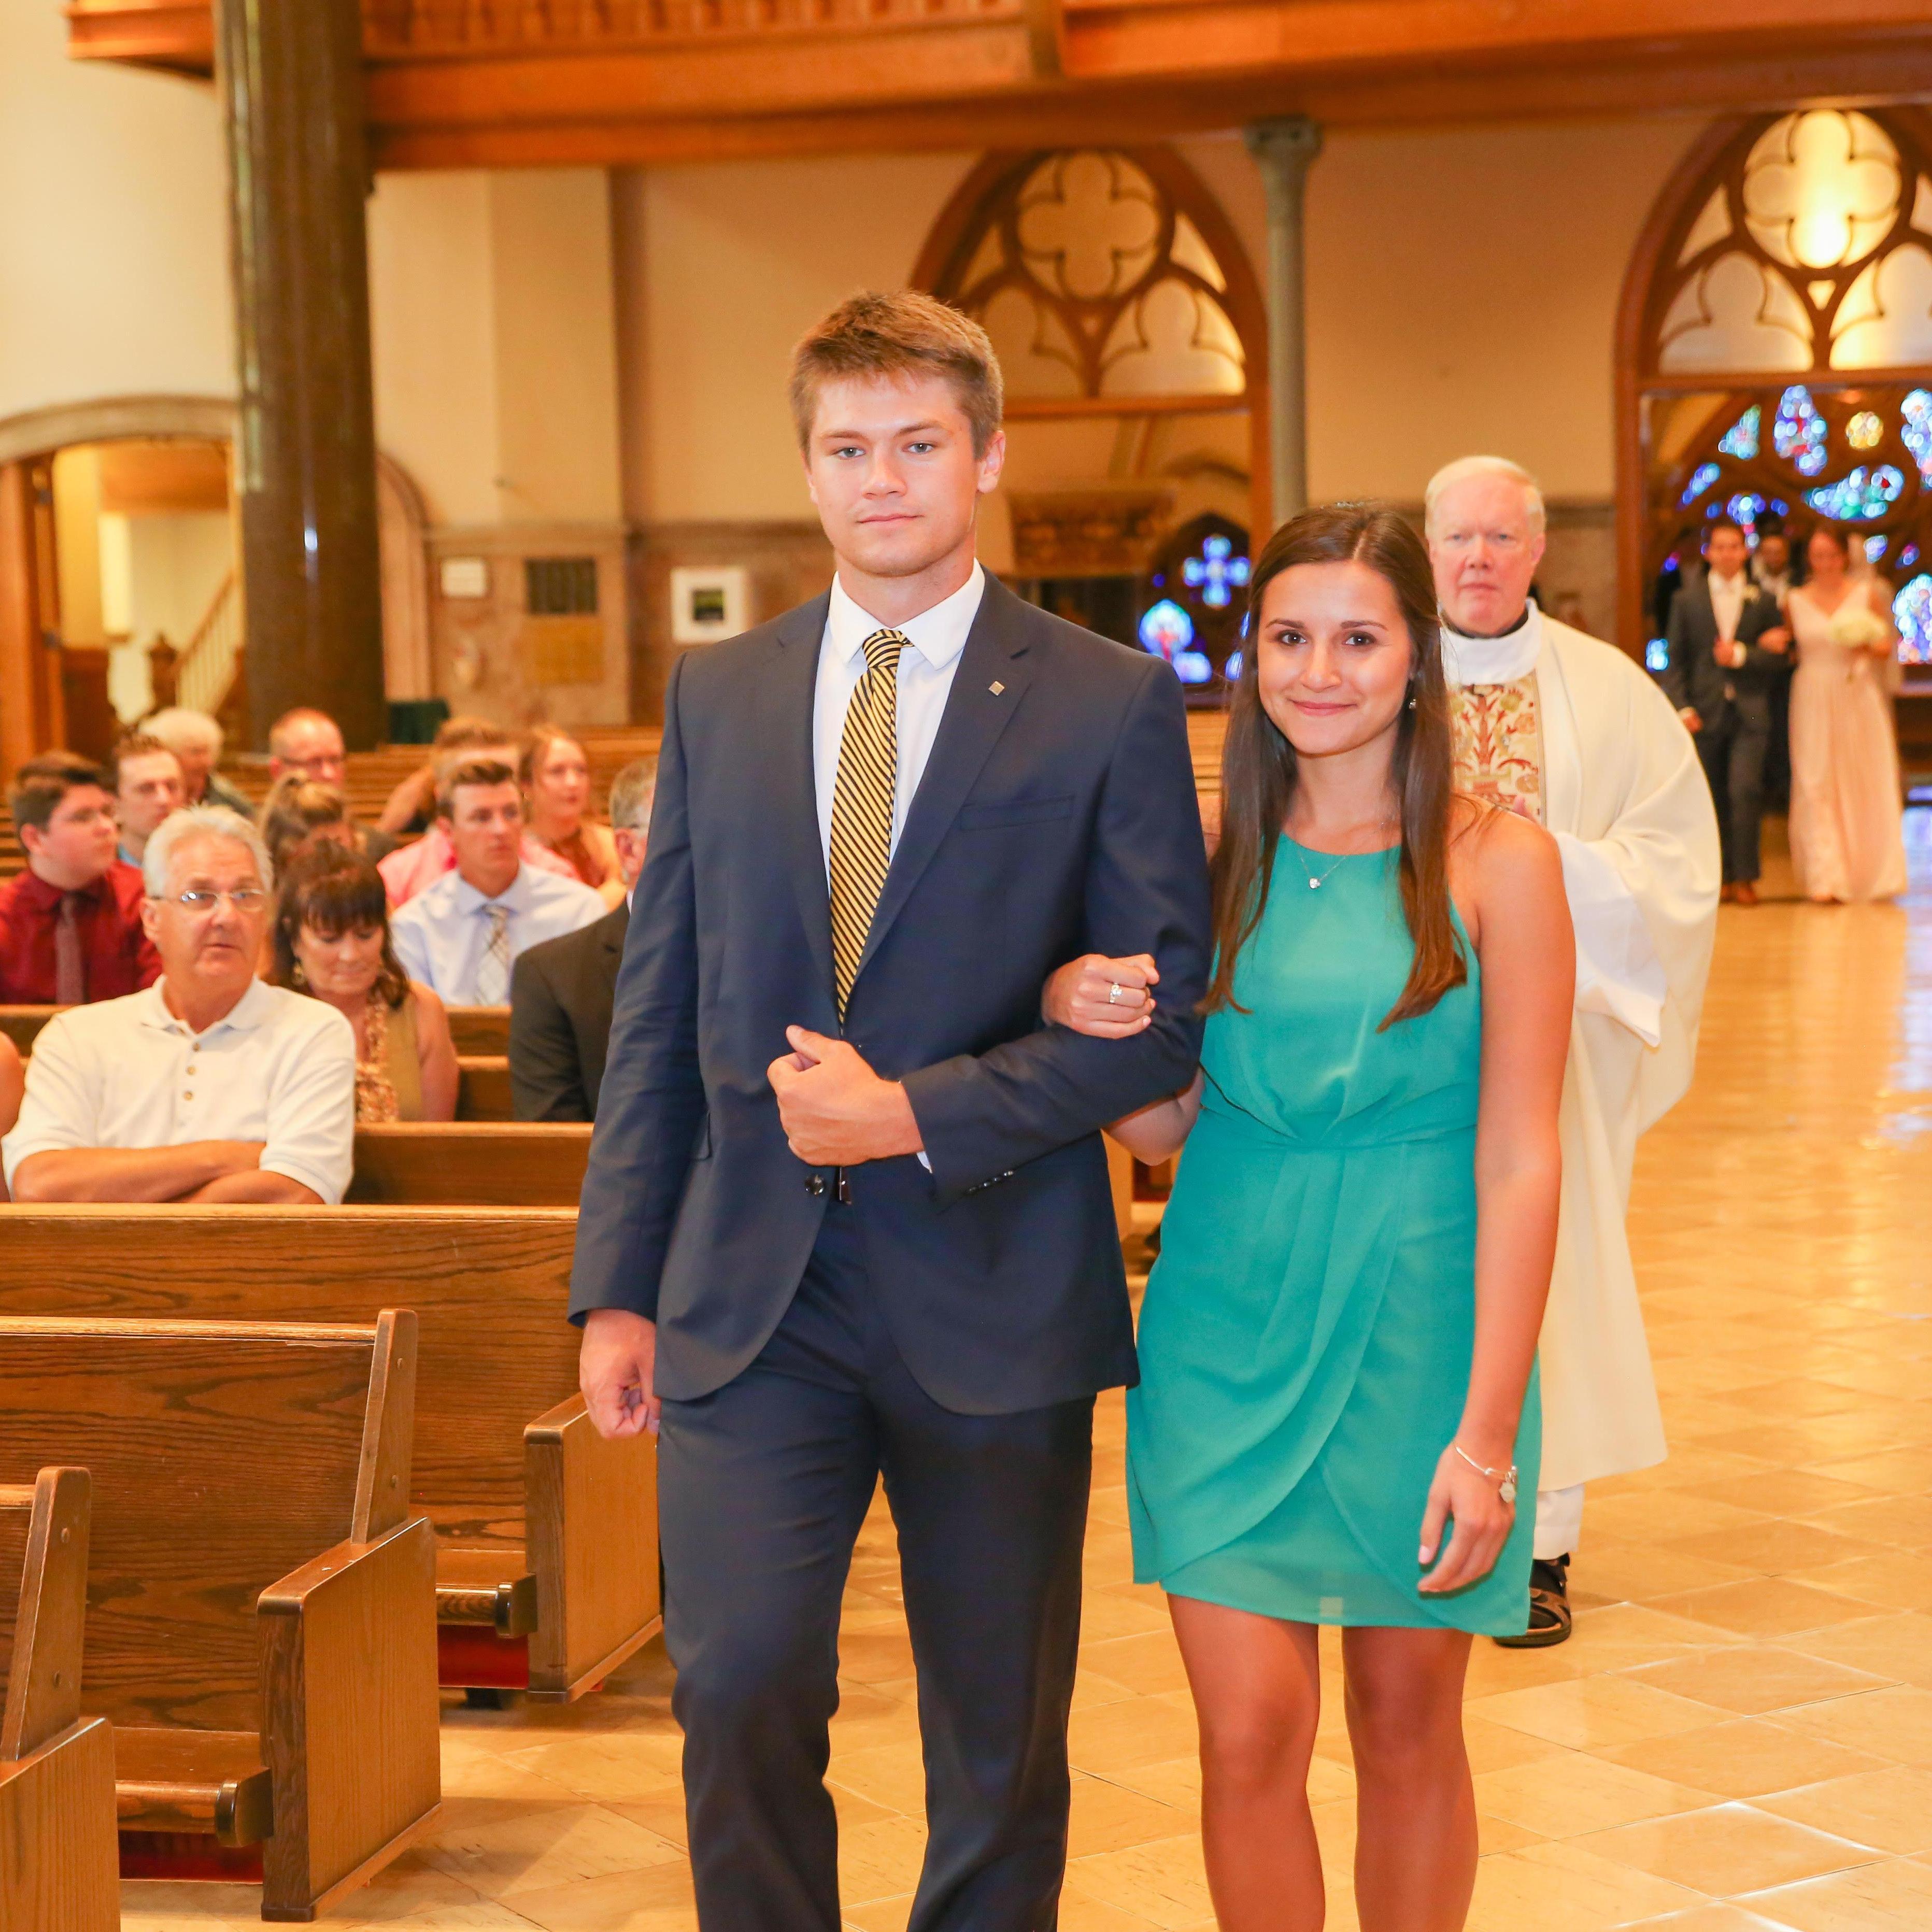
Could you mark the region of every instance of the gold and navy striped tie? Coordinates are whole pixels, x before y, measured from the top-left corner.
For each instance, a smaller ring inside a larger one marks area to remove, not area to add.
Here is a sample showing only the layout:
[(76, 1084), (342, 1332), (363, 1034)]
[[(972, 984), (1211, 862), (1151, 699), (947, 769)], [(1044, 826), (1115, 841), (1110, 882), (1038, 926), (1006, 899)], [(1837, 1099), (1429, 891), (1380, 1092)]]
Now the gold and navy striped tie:
[(897, 772), (896, 710), (898, 664), (908, 640), (898, 630), (882, 628), (867, 637), (862, 646), (868, 666), (854, 691), (843, 726), (833, 796), (830, 848), (830, 910), (838, 1010), (842, 1022), (889, 868)]

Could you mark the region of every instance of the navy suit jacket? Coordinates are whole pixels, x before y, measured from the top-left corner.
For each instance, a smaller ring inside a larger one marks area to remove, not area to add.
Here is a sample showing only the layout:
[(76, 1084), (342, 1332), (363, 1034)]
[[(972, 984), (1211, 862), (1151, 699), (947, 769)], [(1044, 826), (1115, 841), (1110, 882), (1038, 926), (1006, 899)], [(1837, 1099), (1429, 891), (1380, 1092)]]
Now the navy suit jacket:
[[(907, 1155), (848, 1171), (882, 1310), (902, 1359), (929, 1395), (958, 1412), (1004, 1414), (1072, 1399), (1136, 1378), (1132, 1326), (1100, 1127), (1187, 1084), (1197, 1066), (1210, 940), (1204, 854), (1180, 690), (1168, 667), (1040, 611), (989, 578), (883, 890), (842, 1030), (878, 1073), (904, 1083), (932, 1168)], [(579, 1222), (571, 1313), (622, 1306), (657, 1322), (657, 1393), (694, 1400), (730, 1382), (759, 1353), (790, 1304), (829, 1208), (830, 1176), (790, 1151), (766, 1072), (793, 1023), (837, 1036), (828, 898), (812, 763), (813, 704), (827, 599), (823, 596), (761, 628), (680, 659), (670, 679), (647, 864), (635, 892)], [(1041, 988), (1054, 968), (1085, 952), (1154, 954), (1162, 973), (1155, 1023), (1130, 1041), (1095, 1040), (1042, 1022)]]

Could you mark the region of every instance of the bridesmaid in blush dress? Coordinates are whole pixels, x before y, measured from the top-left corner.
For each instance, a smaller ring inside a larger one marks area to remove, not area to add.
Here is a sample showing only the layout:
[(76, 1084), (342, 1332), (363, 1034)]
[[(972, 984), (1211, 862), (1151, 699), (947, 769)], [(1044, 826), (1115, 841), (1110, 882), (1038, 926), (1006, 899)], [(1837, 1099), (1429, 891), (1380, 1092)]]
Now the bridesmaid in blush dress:
[[(1526, 1626), (1540, 1424), (1534, 1358), (1552, 1264), (1561, 1172), (1556, 1128), (1574, 990), (1572, 938), (1556, 843), (1532, 823), (1456, 795), (1432, 573), (1419, 537), (1394, 513), (1351, 506), (1305, 512), (1278, 532), (1256, 560), (1250, 592), (1250, 652), (1234, 698), (1224, 754), (1222, 836), (1212, 866), (1217, 954), (1200, 1076), (1185, 1094), (1114, 1125), (1115, 1136), (1150, 1162), (1186, 1144), (1139, 1323), (1141, 1386), (1129, 1393), (1129, 1496), (1136, 1578), (1165, 1589), (1199, 1717), (1207, 1875), (1222, 1932), (1318, 1932), (1325, 1892), (1306, 1785), (1321, 1702), (1318, 1629), (1339, 1626), (1358, 1796), (1354, 1898), (1364, 1932), (1458, 1932), (1476, 1871), (1477, 1816), (1460, 1709), (1472, 1634), (1519, 1634)], [(1100, 1039), (1145, 1024), (1153, 961), (1085, 956), (1059, 970), (1046, 988), (1046, 1017)]]
[(1806, 549), (1810, 575), (1787, 595), (1787, 612), (1799, 654), (1790, 696), (1791, 794), (1789, 825), (1793, 865), (1800, 890), (1814, 902), (1861, 902), (1891, 898), (1906, 890), (1908, 877), (1902, 836), (1902, 788), (1887, 669), (1899, 642), (1878, 578), (1850, 575), (1848, 539), (1837, 527), (1821, 524), (1813, 531)]

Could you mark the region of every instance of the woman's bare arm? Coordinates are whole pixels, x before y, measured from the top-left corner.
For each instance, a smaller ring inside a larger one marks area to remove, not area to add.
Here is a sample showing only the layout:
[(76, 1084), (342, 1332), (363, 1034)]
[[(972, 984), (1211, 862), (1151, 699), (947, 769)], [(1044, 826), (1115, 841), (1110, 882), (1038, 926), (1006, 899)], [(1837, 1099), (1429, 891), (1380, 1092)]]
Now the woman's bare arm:
[(1470, 1460), (1446, 1449), (1432, 1486), (1421, 1542), (1425, 1565), (1439, 1548), (1444, 1520), (1453, 1517), (1456, 1532), (1447, 1556), (1420, 1587), (1432, 1594), (1474, 1582), (1492, 1568), (1514, 1522), (1514, 1511), (1477, 1468), (1505, 1471), (1512, 1463), (1522, 1405), (1539, 1339), (1555, 1250), (1562, 1169), (1557, 1125), (1574, 998), (1574, 945), (1557, 845), (1548, 835), (1521, 819), (1500, 814), (1466, 835), (1461, 883), (1477, 915), (1471, 922), (1480, 968), (1483, 1029), (1475, 1166), (1478, 1218), (1475, 1268), (1475, 1338), (1469, 1385), (1455, 1442)]
[[(1132, 1036), (1151, 1023), (1160, 975), (1154, 958), (1145, 954), (1119, 958), (1090, 953), (1069, 962), (1050, 976), (1042, 992), (1042, 1011), (1046, 1020), (1093, 1037), (1114, 1040)], [(1198, 1072), (1188, 1088), (1112, 1124), (1107, 1130), (1138, 1160), (1156, 1166), (1179, 1150), (1197, 1117), (1203, 1080)]]
[(446, 1009), (441, 998), (430, 988), (412, 980), (410, 993), (415, 1003), (416, 1025), (424, 1120), (436, 1123), (454, 1120), (459, 1092), (460, 1070)]
[(1180, 1150), (1198, 1117), (1204, 1077), (1198, 1070), (1190, 1085), (1180, 1094), (1163, 1100), (1111, 1124), (1106, 1131), (1138, 1160), (1150, 1166), (1158, 1166)]

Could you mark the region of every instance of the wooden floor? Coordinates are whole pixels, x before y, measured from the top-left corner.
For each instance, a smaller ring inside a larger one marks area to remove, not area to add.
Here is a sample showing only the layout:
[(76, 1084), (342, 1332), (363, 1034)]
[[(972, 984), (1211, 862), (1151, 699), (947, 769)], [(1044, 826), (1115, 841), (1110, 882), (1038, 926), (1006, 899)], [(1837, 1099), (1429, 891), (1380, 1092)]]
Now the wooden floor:
[[(1478, 1646), (1468, 1720), (1486, 1850), (1471, 1924), (1479, 1932), (1586, 1932), (1633, 1924), (1690, 1932), (1916, 1932), (1932, 1926), (1932, 813), (1914, 818), (1917, 900), (1904, 908), (1726, 910), (1696, 1092), (1645, 1144), (1634, 1213), (1636, 1243), (1674, 1454), (1664, 1468), (1594, 1491), (1576, 1582), (1579, 1632), (1567, 1647), (1536, 1654)], [(682, 1932), (692, 1916), (666, 1670), (654, 1653), (616, 1694), (561, 1712), (453, 1713), (444, 1726), (445, 1824), (329, 1923), (518, 1932)], [(1197, 1845), (1192, 1718), (1158, 1594), (1130, 1586), (1121, 1478), (1122, 1407), (1102, 1402), (1084, 1648), (1072, 1736), (1076, 1790), (1064, 1932), (1134, 1932), (1211, 1924)], [(921, 1852), (920, 1780), (908, 1652), (888, 1521), (875, 1512), (853, 1573), (832, 1775), (843, 1820), (847, 1924), (872, 1932), (903, 1927)], [(1347, 1748), (1330, 1699), (1312, 1786), (1331, 1868), (1333, 1928), (1354, 1928), (1347, 1876), (1353, 1805)], [(254, 1895), (236, 1888), (130, 1884), (125, 1924), (144, 1932), (254, 1921)]]

